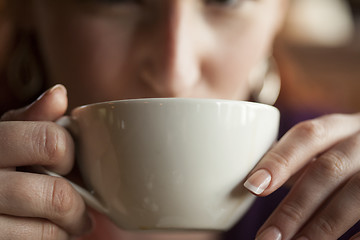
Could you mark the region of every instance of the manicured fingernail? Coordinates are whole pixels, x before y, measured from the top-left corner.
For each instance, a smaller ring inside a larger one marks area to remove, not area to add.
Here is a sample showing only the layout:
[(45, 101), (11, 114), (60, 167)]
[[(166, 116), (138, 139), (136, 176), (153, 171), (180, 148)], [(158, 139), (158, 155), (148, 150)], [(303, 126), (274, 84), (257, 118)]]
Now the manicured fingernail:
[(260, 169), (251, 175), (244, 184), (244, 188), (245, 187), (252, 192), (256, 194), (260, 194), (264, 192), (264, 191), (269, 185), (271, 181), (271, 177), (270, 173), (266, 170), (264, 169)]
[(280, 230), (275, 227), (270, 227), (267, 229), (256, 238), (255, 240), (281, 240), (282, 236)]

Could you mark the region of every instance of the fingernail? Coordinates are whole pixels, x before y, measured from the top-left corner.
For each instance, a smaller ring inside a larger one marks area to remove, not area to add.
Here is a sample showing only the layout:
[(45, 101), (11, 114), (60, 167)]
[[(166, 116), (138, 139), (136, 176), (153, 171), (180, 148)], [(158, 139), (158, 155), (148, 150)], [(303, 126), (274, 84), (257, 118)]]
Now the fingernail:
[(56, 85), (46, 91), (37, 98), (35, 102), (40, 100), (41, 99), (46, 95), (53, 93), (57, 91), (61, 92), (63, 94), (67, 95), (67, 91), (65, 87), (64, 86), (60, 84), (56, 84)]
[(58, 91), (62, 93), (63, 94), (67, 95), (67, 91), (65, 87), (61, 84), (57, 84), (51, 88), (48, 92), (51, 93), (55, 93), (53, 92)]
[(281, 240), (282, 236), (280, 230), (275, 227), (270, 227), (267, 229), (256, 238), (255, 240)]
[(94, 217), (91, 213), (87, 212), (86, 215), (87, 215), (86, 218), (86, 223), (84, 227), (84, 234), (87, 234), (91, 232), (94, 226), (94, 221), (95, 223)]
[(260, 169), (251, 175), (244, 184), (244, 188), (245, 187), (252, 192), (256, 194), (260, 194), (264, 192), (265, 190), (269, 185), (271, 181), (271, 177), (270, 173), (266, 170), (264, 169)]

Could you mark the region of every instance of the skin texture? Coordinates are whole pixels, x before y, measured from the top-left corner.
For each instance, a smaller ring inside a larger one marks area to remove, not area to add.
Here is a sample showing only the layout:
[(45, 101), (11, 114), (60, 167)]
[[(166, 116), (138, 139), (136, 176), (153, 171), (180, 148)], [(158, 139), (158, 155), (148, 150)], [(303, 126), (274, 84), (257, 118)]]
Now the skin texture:
[[(147, 97), (200, 97), (242, 99), (249, 97), (247, 77), (252, 68), (269, 52), (270, 42), (279, 23), (279, 1), (273, 5), (270, 0), (256, 1), (238, 1), (239, 6), (206, 4), (201, 1), (171, 1), (157, 0), (141, 5), (133, 3), (113, 5), (82, 3), (78, 1), (35, 1), (35, 20), (45, 58), (48, 65), (51, 83), (63, 83), (68, 88), (71, 107), (90, 102), (117, 99)], [(80, 92), (89, 92), (78, 97)], [(257, 18), (257, 13), (264, 15)], [(254, 44), (255, 48), (248, 48)]]
[[(145, 235), (125, 232), (115, 227), (103, 216), (87, 210), (81, 198), (66, 181), (52, 177), (14, 170), (18, 167), (33, 165), (41, 165), (61, 174), (68, 174), (73, 168), (75, 147), (72, 139), (67, 131), (52, 122), (77, 105), (108, 100), (147, 97), (178, 97), (247, 99), (251, 90), (248, 83), (248, 76), (261, 60), (269, 55), (272, 41), (281, 24), (284, 13), (284, 0), (201, 1), (197, 0), (152, 0), (105, 3), (95, 1), (45, 0), (29, 1), (25, 21), (19, 21), (36, 34), (47, 72), (49, 87), (59, 82), (29, 106), (4, 113), (0, 123), (0, 196), (0, 239), (49, 239), (66, 239), (77, 235), (84, 239), (210, 239), (217, 236), (202, 233), (194, 234)], [(248, 184), (254, 186), (260, 184), (264, 190), (257, 195), (265, 196), (275, 191), (293, 175), (302, 171), (289, 194), (259, 231), (258, 239), (266, 239), (270, 236), (280, 239), (290, 239), (302, 236), (312, 239), (336, 239), (358, 220), (360, 215), (359, 204), (360, 194), (359, 183), (360, 169), (358, 147), (360, 139), (360, 114), (345, 115), (335, 114), (300, 123), (288, 132), (265, 156), (249, 175)]]

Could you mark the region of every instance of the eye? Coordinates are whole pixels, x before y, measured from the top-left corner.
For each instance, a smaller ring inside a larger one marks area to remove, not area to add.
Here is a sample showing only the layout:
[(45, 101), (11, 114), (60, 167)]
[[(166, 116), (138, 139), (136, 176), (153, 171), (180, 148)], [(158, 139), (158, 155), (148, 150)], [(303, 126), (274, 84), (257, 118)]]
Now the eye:
[(142, 3), (142, 0), (82, 0), (84, 1), (96, 3), (103, 4), (137, 4)]
[(227, 6), (235, 6), (237, 5), (242, 1), (244, 0), (205, 0), (206, 5), (207, 4), (216, 5), (222, 6), (220, 5)]

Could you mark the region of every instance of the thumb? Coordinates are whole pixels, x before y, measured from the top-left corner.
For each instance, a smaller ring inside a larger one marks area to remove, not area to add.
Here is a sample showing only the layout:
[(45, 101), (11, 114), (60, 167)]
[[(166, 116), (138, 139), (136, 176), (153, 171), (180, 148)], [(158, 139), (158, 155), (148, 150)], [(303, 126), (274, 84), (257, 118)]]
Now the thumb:
[(66, 88), (61, 84), (57, 84), (42, 94), (39, 98), (29, 105), (25, 107), (19, 109), (11, 110), (7, 112), (1, 117), (0, 121), (55, 121), (65, 113), (67, 108), (68, 103), (67, 94)]

